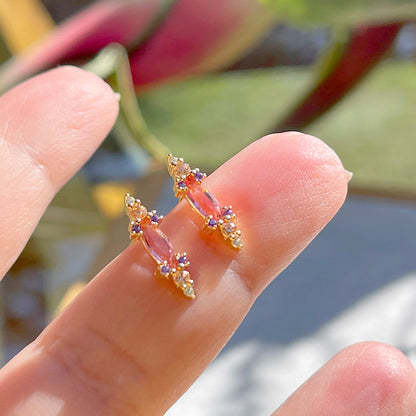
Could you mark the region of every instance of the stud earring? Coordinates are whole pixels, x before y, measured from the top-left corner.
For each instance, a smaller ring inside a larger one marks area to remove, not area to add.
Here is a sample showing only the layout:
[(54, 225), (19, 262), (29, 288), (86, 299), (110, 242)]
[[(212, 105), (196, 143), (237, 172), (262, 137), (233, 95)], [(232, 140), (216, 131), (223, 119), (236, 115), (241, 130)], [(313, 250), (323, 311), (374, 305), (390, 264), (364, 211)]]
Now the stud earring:
[(169, 154), (167, 160), (169, 174), (173, 178), (174, 182), (173, 188), (176, 196), (181, 200), (184, 199), (188, 201), (195, 212), (204, 218), (204, 229), (208, 231), (218, 230), (226, 241), (235, 249), (240, 250), (243, 246), (241, 231), (238, 229), (236, 216), (231, 206), (221, 206), (214, 196), (201, 185), (206, 175), (198, 169), (192, 169), (182, 158), (178, 158)]
[(125, 194), (125, 209), (130, 221), (128, 229), (130, 234), (130, 239), (134, 241), (140, 240), (151, 257), (156, 261), (157, 265), (156, 273), (163, 277), (170, 279), (175, 283), (176, 287), (180, 289), (187, 298), (195, 299), (195, 294), (193, 286), (193, 282), (187, 269), (190, 263), (187, 259), (186, 253), (176, 253), (172, 244), (164, 233), (160, 230), (159, 225), (164, 217), (157, 215), (156, 211), (149, 211), (142, 205), (140, 200), (136, 199), (128, 194)]

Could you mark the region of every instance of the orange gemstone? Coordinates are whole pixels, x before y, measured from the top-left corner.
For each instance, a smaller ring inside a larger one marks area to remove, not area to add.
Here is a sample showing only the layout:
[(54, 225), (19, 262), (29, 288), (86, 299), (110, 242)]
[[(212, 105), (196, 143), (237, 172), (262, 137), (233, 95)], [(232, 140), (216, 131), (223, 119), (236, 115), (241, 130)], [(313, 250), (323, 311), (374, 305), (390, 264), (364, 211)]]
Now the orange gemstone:
[(221, 208), (218, 202), (212, 194), (206, 190), (203, 189), (199, 186), (191, 186), (188, 190), (186, 194), (187, 198), (191, 204), (202, 216), (206, 217), (211, 215), (215, 218), (219, 217), (221, 213)]
[(144, 243), (150, 255), (159, 263), (161, 263), (166, 260), (168, 263), (172, 263), (175, 258), (174, 254), (174, 249), (172, 245), (165, 234), (158, 228), (154, 228), (150, 226), (146, 226), (143, 230)]
[(147, 214), (147, 210), (144, 206), (140, 205), (135, 209), (134, 214), (136, 219), (139, 220), (143, 219)]

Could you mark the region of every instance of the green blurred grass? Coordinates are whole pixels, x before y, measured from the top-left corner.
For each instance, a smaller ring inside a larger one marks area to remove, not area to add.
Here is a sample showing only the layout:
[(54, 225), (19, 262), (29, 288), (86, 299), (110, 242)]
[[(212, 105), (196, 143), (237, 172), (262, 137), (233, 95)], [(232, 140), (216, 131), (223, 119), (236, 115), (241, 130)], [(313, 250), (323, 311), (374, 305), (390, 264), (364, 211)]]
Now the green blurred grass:
[(308, 80), (307, 72), (288, 70), (277, 71), (258, 70), (218, 74), (164, 87), (143, 96), (139, 99), (143, 114), (151, 130), (176, 153), (198, 165), (210, 168), (216, 167), (255, 139), (261, 137), (274, 123), (277, 114), (281, 113), (294, 102), (294, 95), (301, 93)]
[[(139, 100), (144, 116), (153, 132), (177, 154), (182, 156), (196, 165), (211, 170), (255, 139), (270, 131), (275, 122), (290, 109), (312, 81), (312, 72), (302, 68), (284, 68), (223, 73), (163, 87), (143, 95)], [(416, 119), (415, 115), (416, 93), (416, 66), (410, 62), (385, 62), (377, 68), (348, 96), (323, 117), (305, 131), (321, 138), (337, 151), (347, 168), (355, 173), (353, 180), (356, 185), (380, 189), (416, 191)]]
[(337, 151), (347, 169), (355, 173), (354, 183), (362, 186), (416, 192), (416, 65), (411, 62), (387, 62), (378, 68), (355, 90), (341, 103), (318, 121), (311, 125), (308, 132), (322, 138)]

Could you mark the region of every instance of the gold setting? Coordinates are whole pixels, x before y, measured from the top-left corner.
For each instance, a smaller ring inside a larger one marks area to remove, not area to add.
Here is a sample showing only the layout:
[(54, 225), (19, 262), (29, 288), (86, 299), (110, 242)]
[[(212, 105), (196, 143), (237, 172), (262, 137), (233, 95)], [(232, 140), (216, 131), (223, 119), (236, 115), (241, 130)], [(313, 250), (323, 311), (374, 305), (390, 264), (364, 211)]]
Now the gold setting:
[(221, 206), (212, 194), (201, 185), (207, 174), (200, 172), (199, 168), (193, 169), (182, 159), (169, 154), (167, 158), (168, 171), (174, 182), (173, 189), (177, 198), (181, 199), (186, 199), (190, 204), (194, 211), (204, 218), (204, 231), (219, 231), (224, 239), (235, 249), (239, 250), (243, 248), (243, 243), (241, 235), (241, 231), (238, 227), (238, 222), (235, 214), (231, 206)]
[(186, 270), (190, 264), (185, 253), (176, 253), (171, 243), (166, 235), (160, 230), (159, 225), (163, 218), (157, 214), (155, 210), (149, 211), (142, 205), (140, 200), (126, 193), (125, 198), (125, 209), (130, 221), (128, 229), (130, 234), (130, 240), (135, 241), (140, 240), (151, 257), (156, 261), (157, 265), (156, 274), (162, 277), (172, 280), (177, 288), (181, 290), (186, 297), (193, 299), (195, 298), (195, 293), (193, 285), (193, 281), (188, 270)]

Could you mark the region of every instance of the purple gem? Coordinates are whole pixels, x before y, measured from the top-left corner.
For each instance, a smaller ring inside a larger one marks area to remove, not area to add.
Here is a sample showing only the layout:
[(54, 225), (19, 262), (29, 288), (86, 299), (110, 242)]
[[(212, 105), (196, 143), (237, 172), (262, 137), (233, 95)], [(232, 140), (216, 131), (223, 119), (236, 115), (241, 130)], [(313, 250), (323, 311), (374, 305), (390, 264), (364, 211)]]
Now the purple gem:
[(210, 218), (208, 222), (208, 226), (211, 227), (215, 227), (217, 225), (217, 221), (213, 218)]
[(169, 266), (165, 265), (163, 265), (160, 270), (161, 270), (161, 273), (164, 274), (169, 274), (170, 270)]
[(177, 188), (181, 190), (183, 190), (187, 189), (186, 183), (183, 181), (181, 181), (177, 183)]
[(203, 177), (204, 179), (204, 174), (198, 171), (197, 170), (194, 174), (194, 176), (195, 180), (199, 182), (202, 181)]
[(180, 256), (178, 259), (178, 263), (181, 264), (186, 264), (187, 260), (186, 256)]
[(156, 223), (158, 223), (160, 219), (160, 218), (157, 214), (153, 214), (151, 217), (151, 222)]
[(228, 208), (224, 210), (223, 211), (223, 216), (232, 216), (233, 214), (233, 213), (232, 209)]
[(139, 233), (141, 230), (141, 228), (139, 224), (135, 223), (131, 228), (131, 231), (134, 233)]

